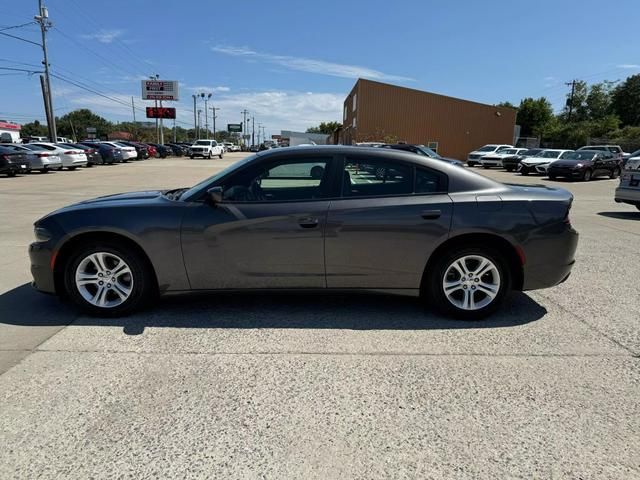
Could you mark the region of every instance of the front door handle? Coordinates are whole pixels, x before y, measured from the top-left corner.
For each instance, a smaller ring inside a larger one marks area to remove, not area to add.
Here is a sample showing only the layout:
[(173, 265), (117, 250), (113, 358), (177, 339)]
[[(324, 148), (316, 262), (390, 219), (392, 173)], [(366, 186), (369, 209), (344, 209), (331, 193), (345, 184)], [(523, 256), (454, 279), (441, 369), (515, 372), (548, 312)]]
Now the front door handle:
[(306, 217), (299, 219), (298, 224), (303, 228), (313, 228), (318, 226), (319, 222), (318, 218)]
[(438, 219), (441, 215), (442, 214), (441, 210), (424, 210), (421, 215), (423, 219), (428, 220), (434, 219)]

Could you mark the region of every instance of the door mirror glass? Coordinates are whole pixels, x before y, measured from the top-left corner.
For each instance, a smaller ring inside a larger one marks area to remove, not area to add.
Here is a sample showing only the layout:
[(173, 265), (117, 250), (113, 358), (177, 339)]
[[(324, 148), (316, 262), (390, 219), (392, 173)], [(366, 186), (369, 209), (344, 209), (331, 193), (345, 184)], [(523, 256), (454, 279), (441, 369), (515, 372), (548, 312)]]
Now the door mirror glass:
[(210, 188), (207, 192), (208, 198), (208, 199), (211, 204), (214, 205), (221, 203), (223, 200), (223, 187), (219, 186), (218, 186)]

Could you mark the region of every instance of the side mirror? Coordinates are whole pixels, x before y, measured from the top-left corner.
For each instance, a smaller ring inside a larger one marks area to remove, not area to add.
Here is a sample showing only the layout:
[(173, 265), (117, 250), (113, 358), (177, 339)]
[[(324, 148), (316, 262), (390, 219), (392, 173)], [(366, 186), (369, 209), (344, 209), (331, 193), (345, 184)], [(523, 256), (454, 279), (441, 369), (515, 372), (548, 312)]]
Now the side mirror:
[(211, 204), (215, 206), (217, 204), (221, 203), (223, 200), (223, 188), (224, 187), (218, 186), (209, 189), (207, 192), (208, 199)]

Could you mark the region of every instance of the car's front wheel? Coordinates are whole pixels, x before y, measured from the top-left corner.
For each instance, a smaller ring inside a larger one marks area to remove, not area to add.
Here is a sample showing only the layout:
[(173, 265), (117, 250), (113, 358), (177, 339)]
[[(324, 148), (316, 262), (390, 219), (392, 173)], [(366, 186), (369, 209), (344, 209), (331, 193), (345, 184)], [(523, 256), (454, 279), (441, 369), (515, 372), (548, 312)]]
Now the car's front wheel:
[(119, 316), (128, 314), (144, 305), (153, 293), (153, 277), (147, 265), (140, 255), (125, 245), (117, 242), (87, 244), (76, 249), (66, 263), (64, 271), (64, 281), (66, 292), (74, 302), (89, 314), (101, 316)]
[(511, 287), (511, 276), (509, 268), (504, 256), (497, 251), (487, 247), (467, 247), (450, 250), (436, 260), (427, 273), (427, 284), (425, 288), (428, 300), (441, 312), (464, 320), (475, 320), (483, 318), (492, 313), (500, 306)]
[(592, 179), (592, 174), (591, 170), (587, 169), (588, 170), (585, 170), (582, 176), (582, 181), (588, 182), (589, 181)]
[(617, 179), (620, 175), (620, 169), (616, 167), (612, 172), (610, 176), (611, 179)]
[(222, 150), (219, 155), (219, 159), (223, 159), (224, 152)]

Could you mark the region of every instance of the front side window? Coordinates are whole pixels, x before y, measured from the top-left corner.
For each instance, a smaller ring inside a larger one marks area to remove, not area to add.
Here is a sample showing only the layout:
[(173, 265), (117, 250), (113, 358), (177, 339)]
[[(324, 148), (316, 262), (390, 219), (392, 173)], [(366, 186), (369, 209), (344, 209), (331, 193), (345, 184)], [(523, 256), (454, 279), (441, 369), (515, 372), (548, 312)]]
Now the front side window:
[(413, 167), (393, 161), (377, 159), (346, 159), (342, 185), (342, 195), (348, 197), (360, 197), (377, 196), (400, 195), (413, 193)]
[(276, 202), (298, 200), (310, 200), (322, 198), (326, 198), (330, 187), (327, 176), (329, 159), (323, 158), (311, 159), (279, 160), (256, 166), (240, 172), (228, 180), (223, 187), (223, 200), (233, 202)]

